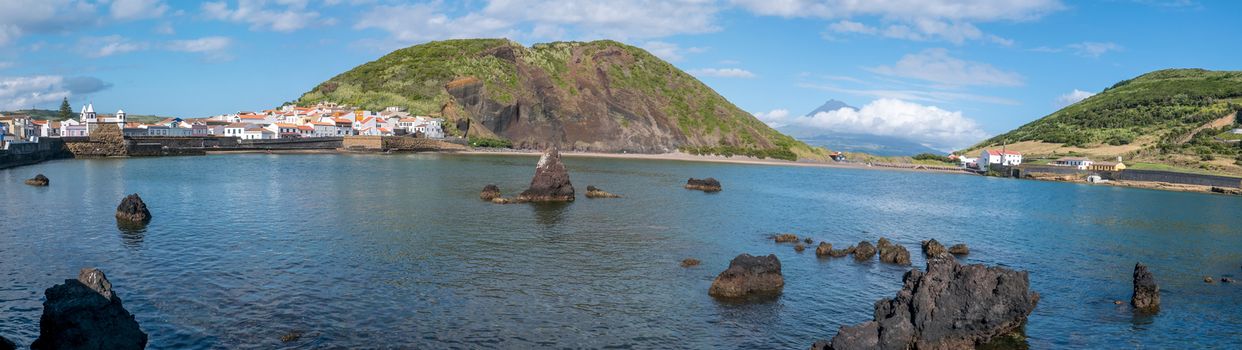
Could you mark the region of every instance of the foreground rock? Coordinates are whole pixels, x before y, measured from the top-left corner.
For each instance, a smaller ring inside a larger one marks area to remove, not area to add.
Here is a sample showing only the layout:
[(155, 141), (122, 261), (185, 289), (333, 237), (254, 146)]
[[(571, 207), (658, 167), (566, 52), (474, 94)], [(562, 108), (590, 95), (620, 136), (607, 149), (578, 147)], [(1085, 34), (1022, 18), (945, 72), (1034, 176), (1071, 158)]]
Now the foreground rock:
[(479, 196), (481, 200), (487, 201), (491, 201), (496, 198), (500, 198), (502, 195), (500, 190), (497, 185), (489, 184), (484, 187)]
[(926, 273), (915, 269), (905, 274), (902, 288), (893, 299), (885, 298), (875, 303), (874, 320), (853, 326), (843, 326), (831, 340), (816, 342), (812, 349), (971, 349), (994, 338), (1014, 331), (1023, 324), (1038, 302), (1039, 295), (1029, 290), (1028, 274), (1000, 267), (986, 267), (982, 265), (960, 265), (953, 259), (929, 259)]
[(588, 184), (586, 196), (588, 198), (620, 198), (621, 196), (604, 191), (598, 188)]
[(721, 298), (742, 298), (750, 296), (776, 295), (782, 291), (784, 283), (780, 262), (775, 255), (761, 256), (757, 257), (746, 254), (742, 254), (731, 260), (729, 268), (719, 274), (713, 282), (709, 290), (709, 295)]
[(948, 248), (948, 252), (953, 255), (968, 255), (970, 250), (966, 244), (958, 243), (960, 244), (955, 244)]
[(901, 265), (911, 265), (910, 254), (907, 249), (903, 246), (892, 243), (885, 238), (881, 238), (878, 244), (878, 246), (880, 261), (883, 262)]
[(699, 190), (706, 192), (717, 192), (722, 190), (720, 182), (714, 178), (708, 177), (710, 178), (701, 179), (689, 178), (685, 186), (686, 189)]
[(121, 299), (112, 293), (111, 284), (100, 270), (92, 268), (83, 268), (76, 280), (68, 280), (45, 291), (46, 300), (43, 304), (43, 313), (40, 319), (40, 335), (30, 347), (34, 349), (142, 349), (147, 345), (148, 335), (142, 332), (133, 315), (123, 308)]
[(15, 350), (18, 346), (13, 342), (3, 337), (0, 337), (0, 350)]
[(151, 215), (146, 205), (136, 192), (124, 198), (117, 207), (116, 218), (119, 220), (131, 223), (144, 224), (150, 222)]
[(1133, 293), (1131, 303), (1133, 307), (1140, 311), (1149, 312), (1154, 312), (1159, 310), (1160, 302), (1160, 290), (1152, 274), (1145, 265), (1140, 262), (1135, 265), (1133, 276)]
[(853, 248), (853, 253), (855, 260), (868, 260), (875, 256), (877, 252), (876, 248), (870, 242), (866, 241), (861, 241), (858, 245)]
[(25, 180), (25, 184), (33, 186), (43, 187), (49, 185), (49, 179), (42, 174), (38, 174), (30, 179)]
[(934, 239), (930, 239), (922, 242), (922, 250), (926, 258), (938, 258), (951, 257), (947, 250), (943, 245)]
[(558, 149), (554, 147), (546, 149), (537, 164), (536, 171), (529, 188), (517, 196), (517, 202), (566, 202), (574, 201), (575, 197), (574, 189), (570, 181), (568, 173), (561, 161)]

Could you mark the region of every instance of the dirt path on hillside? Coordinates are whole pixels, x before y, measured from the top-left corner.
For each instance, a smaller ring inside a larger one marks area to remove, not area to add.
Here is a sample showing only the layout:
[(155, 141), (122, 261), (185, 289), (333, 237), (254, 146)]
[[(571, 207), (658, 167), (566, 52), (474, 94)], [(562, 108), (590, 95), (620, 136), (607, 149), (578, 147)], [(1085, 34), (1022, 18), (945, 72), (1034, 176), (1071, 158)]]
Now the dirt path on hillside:
[(1177, 141), (1178, 144), (1183, 144), (1190, 141), (1193, 137), (1193, 136), (1201, 131), (1211, 128), (1219, 128), (1233, 124), (1237, 113), (1235, 112), (1218, 119), (1209, 122), (1199, 127), (1180, 137)]

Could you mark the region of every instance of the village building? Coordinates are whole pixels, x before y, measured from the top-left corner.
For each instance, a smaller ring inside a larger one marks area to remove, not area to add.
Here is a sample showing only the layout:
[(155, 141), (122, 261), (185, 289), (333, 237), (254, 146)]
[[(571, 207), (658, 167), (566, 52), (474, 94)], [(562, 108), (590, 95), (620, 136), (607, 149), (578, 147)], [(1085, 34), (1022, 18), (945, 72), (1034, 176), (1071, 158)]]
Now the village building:
[(1022, 155), (1020, 152), (1004, 150), (982, 150), (978, 162), (979, 169), (982, 170), (987, 171), (991, 165), (1008, 166), (1016, 166), (1022, 164)]
[(1087, 168), (1090, 170), (1095, 171), (1121, 171), (1126, 169), (1126, 165), (1121, 162), (1105, 162), (1095, 162)]
[(298, 125), (285, 123), (272, 123), (263, 128), (267, 130), (273, 132), (276, 138), (286, 139), (289, 138), (299, 138), (303, 136), (298, 129)]
[(265, 128), (251, 125), (246, 128), (242, 134), (241, 138), (246, 140), (265, 139), (275, 139), (277, 134), (274, 132)]
[(227, 125), (224, 127), (222, 136), (228, 137), (232, 137), (243, 138), (245, 133), (246, 129), (253, 126), (252, 124), (238, 122)]
[(1063, 157), (1054, 161), (1053, 165), (1065, 167), (1074, 167), (1081, 170), (1085, 170), (1089, 168), (1094, 162), (1088, 158), (1082, 157)]

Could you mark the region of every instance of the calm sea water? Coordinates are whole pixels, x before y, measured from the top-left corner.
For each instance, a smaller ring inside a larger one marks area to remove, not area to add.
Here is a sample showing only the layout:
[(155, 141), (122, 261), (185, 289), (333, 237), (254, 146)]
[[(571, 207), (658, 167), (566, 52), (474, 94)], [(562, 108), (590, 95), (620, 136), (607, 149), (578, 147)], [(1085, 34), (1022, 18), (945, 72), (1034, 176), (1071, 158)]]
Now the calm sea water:
[[(1242, 276), (1242, 198), (941, 174), (818, 168), (573, 158), (564, 159), (579, 192), (593, 184), (627, 198), (579, 201), (563, 205), (492, 205), (476, 198), (484, 184), (495, 183), (511, 195), (528, 185), (537, 158), (520, 156), (389, 155), (229, 155), (225, 156), (57, 161), (0, 171), (0, 335), (28, 345), (35, 338), (44, 290), (89, 266), (102, 268), (150, 338), (150, 348), (492, 347), (655, 348), (806, 348), (816, 339), (830, 338), (840, 325), (869, 321), (874, 300), (896, 293), (905, 267), (847, 259), (821, 260), (766, 238), (775, 232), (791, 232), (840, 245), (887, 237), (915, 252), (914, 266), (923, 267), (917, 242), (930, 238), (972, 246), (967, 262), (1000, 265), (1030, 271), (1033, 288), (1044, 296), (1025, 329), (1031, 348), (1242, 348), (1242, 285), (1202, 283), (1202, 276)], [(748, 304), (719, 303), (705, 294), (713, 278), (739, 253), (779, 255), (787, 280), (779, 300)], [(1129, 300), (1132, 266), (1138, 260), (1150, 265), (1162, 287), (1164, 311), (1153, 317), (1138, 317), (1112, 300)], [(112, 214), (121, 197), (140, 192), (155, 218), (144, 232), (119, 231)], [(715, 195), (681, 189), (686, 177), (720, 178), (726, 190)], [(20, 183), (38, 172), (49, 176), (51, 188), (33, 188)], [(683, 269), (677, 263), (688, 256), (703, 260), (701, 267)], [(280, 336), (291, 331), (306, 332), (301, 341), (281, 343)]]

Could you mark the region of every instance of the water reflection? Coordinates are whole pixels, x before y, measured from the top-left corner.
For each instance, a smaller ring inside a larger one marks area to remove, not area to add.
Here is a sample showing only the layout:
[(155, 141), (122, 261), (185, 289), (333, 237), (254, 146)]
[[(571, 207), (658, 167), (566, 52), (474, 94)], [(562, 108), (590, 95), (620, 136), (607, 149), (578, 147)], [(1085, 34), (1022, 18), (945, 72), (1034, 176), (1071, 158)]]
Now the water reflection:
[(536, 222), (548, 228), (554, 227), (560, 223), (567, 212), (571, 202), (549, 202), (547, 203), (531, 203), (530, 205), (536, 217)]
[(121, 220), (117, 220), (117, 225), (123, 245), (129, 248), (139, 248), (143, 241), (147, 228), (147, 223), (138, 223)]

